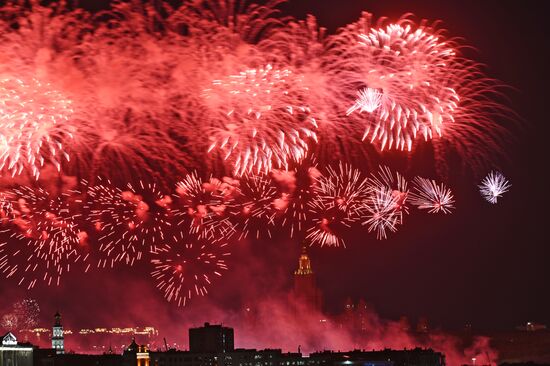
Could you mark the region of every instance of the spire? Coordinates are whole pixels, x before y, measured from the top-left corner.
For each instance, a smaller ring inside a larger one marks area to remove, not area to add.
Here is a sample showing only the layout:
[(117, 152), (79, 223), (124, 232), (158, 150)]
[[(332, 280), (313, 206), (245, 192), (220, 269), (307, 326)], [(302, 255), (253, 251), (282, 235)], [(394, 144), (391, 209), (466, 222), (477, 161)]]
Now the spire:
[(298, 269), (293, 273), (296, 275), (309, 275), (313, 274), (313, 272), (311, 268), (311, 262), (307, 253), (306, 245), (302, 245), (302, 252), (299, 258), (299, 264)]
[(56, 327), (60, 327), (61, 325), (61, 316), (59, 312), (60, 311), (56, 311), (55, 315), (54, 316), (55, 321), (54, 322), (54, 326)]

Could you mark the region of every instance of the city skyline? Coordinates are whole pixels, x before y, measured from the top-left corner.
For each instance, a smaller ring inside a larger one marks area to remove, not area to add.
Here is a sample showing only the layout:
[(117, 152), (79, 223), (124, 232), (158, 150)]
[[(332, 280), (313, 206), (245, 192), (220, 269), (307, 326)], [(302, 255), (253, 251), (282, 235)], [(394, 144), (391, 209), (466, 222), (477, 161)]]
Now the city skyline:
[[(452, 364), (485, 352), (479, 359), (513, 359), (519, 356), (524, 357), (528, 354), (521, 344), (531, 342), (531, 347), (542, 349), (550, 343), (550, 334), (545, 325), (531, 322), (500, 332), (478, 329), (467, 323), (462, 329), (450, 332), (431, 326), (429, 318), (421, 317), (415, 321), (402, 317), (396, 321), (389, 321), (378, 318), (371, 305), (362, 299), (357, 302), (348, 297), (338, 313), (328, 314), (322, 311), (323, 306), (321, 289), (316, 287), (316, 271), (304, 246), (295, 262), (295, 269), (292, 274), (293, 285), (288, 288), (284, 311), (288, 322), (297, 324), (294, 329), (306, 333), (314, 331), (324, 341), (302, 344), (300, 337), (290, 338), (284, 332), (269, 338), (262, 337), (252, 341), (258, 334), (274, 324), (258, 318), (257, 309), (249, 308), (242, 309), (240, 316), (227, 321), (237, 325), (237, 332), (233, 337), (233, 328), (224, 328), (232, 325), (222, 321), (218, 324), (207, 321), (201, 323), (198, 316), (185, 325), (195, 337), (214, 336), (216, 329), (230, 330), (227, 348), (240, 350), (247, 349), (279, 349), (283, 352), (301, 352), (306, 355), (318, 353), (327, 349), (326, 344), (334, 345), (333, 351), (347, 346), (349, 351), (363, 349), (365, 344), (370, 344), (373, 350), (393, 349), (397, 351), (412, 348), (441, 350)], [(169, 349), (180, 352), (226, 352), (220, 350), (216, 351), (183, 335), (181, 324), (173, 324), (160, 329), (151, 326), (118, 328), (101, 327), (93, 329), (69, 329), (63, 326), (60, 313), (56, 312), (53, 318), (53, 328), (41, 327), (31, 330), (13, 331), (21, 337), (40, 347), (48, 348), (49, 342), (56, 353), (83, 354), (120, 354), (141, 345), (151, 352), (164, 352)], [(385, 328), (389, 334), (382, 336), (382, 343), (363, 343), (370, 338), (373, 328), (378, 329)], [(512, 348), (506, 345), (511, 338), (520, 345)], [(538, 350), (534, 360), (545, 360), (542, 352)], [(490, 354), (486, 343), (494, 342)], [(203, 328), (214, 332), (202, 332)], [(152, 357), (165, 357), (160, 354)]]

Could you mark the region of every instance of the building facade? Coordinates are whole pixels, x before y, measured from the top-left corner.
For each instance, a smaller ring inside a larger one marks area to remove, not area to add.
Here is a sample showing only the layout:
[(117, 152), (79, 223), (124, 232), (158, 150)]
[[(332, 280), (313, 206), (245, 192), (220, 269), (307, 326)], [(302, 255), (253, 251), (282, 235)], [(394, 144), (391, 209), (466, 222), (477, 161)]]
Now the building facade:
[(0, 348), (0, 366), (33, 366), (33, 347), (28, 344), (19, 344), (14, 334), (9, 332), (2, 338), (2, 342)]
[(138, 345), (134, 338), (131, 343), (128, 347), (123, 353), (123, 366), (150, 366), (150, 353), (146, 345)]
[(320, 312), (322, 311), (323, 303), (322, 295), (320, 290), (317, 286), (315, 275), (312, 269), (310, 260), (305, 246), (304, 245), (298, 262), (298, 267), (294, 273), (294, 277), (293, 296), (298, 303), (308, 308)]
[(52, 331), (52, 348), (55, 349), (57, 354), (64, 354), (64, 338), (63, 327), (61, 323), (61, 316), (58, 311), (54, 316), (54, 325)]
[(212, 325), (206, 322), (203, 327), (193, 328), (189, 328), (189, 348), (191, 352), (198, 353), (222, 353), (234, 351), (234, 332), (232, 328), (224, 327), (221, 325)]

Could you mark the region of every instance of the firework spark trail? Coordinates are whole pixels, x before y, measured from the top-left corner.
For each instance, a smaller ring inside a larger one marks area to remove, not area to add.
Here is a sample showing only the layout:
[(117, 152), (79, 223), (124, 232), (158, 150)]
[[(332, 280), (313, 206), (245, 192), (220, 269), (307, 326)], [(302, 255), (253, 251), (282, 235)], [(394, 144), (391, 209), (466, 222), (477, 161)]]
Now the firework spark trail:
[(203, 32), (208, 32), (215, 28), (223, 28), (237, 36), (243, 41), (249, 43), (254, 43), (264, 37), (268, 37), (273, 33), (280, 30), (285, 25), (284, 20), (277, 17), (280, 11), (277, 7), (285, 1), (283, 0), (270, 0), (260, 4), (231, 0), (196, 0), (185, 4), (174, 13), (172, 22), (178, 24), (185, 24), (193, 30), (199, 30)]
[(195, 173), (186, 175), (176, 186), (176, 196), (177, 202), (181, 207), (175, 210), (175, 216), (181, 219), (177, 225), (184, 226), (185, 230), (192, 234), (196, 235), (200, 238), (217, 238), (221, 235), (229, 239), (234, 233), (235, 229), (229, 218), (228, 208), (232, 203), (237, 193), (238, 185), (238, 181), (229, 177), (225, 177), (221, 180), (211, 177), (208, 181), (204, 181)]
[(500, 172), (494, 171), (487, 175), (479, 186), (480, 192), (484, 199), (493, 204), (497, 203), (499, 197), (503, 197), (501, 196), (508, 191), (511, 185), (507, 179)]
[(360, 171), (347, 164), (339, 163), (337, 170), (329, 166), (327, 169), (327, 175), (321, 175), (316, 182), (315, 191), (319, 198), (325, 202), (325, 206), (329, 208), (336, 208), (342, 211), (350, 221), (355, 221), (359, 218), (359, 214), (364, 200), (368, 197), (371, 190), (368, 180), (363, 177)]
[(356, 101), (354, 105), (347, 110), (346, 115), (349, 115), (358, 110), (360, 113), (365, 112), (371, 113), (378, 109), (381, 105), (382, 99), (382, 95), (380, 91), (372, 88), (365, 88), (357, 92), (358, 99)]
[(351, 123), (342, 109), (343, 102), (341, 93), (336, 86), (341, 84), (341, 80), (336, 63), (340, 61), (337, 56), (330, 53), (331, 47), (331, 37), (326, 37), (326, 29), (319, 26), (315, 17), (309, 15), (306, 20), (290, 20), (284, 30), (271, 35), (259, 42), (258, 46), (265, 54), (268, 60), (277, 64), (290, 64), (295, 71), (300, 74), (308, 88), (308, 93), (304, 95), (305, 99), (315, 113), (317, 125), (316, 133), (319, 143), (310, 146), (310, 151), (315, 153), (320, 162), (327, 164), (336, 163), (341, 160), (363, 163), (371, 159), (375, 150), (369, 145), (364, 143), (361, 139), (364, 129), (364, 125), (357, 123)]
[(323, 56), (326, 61), (325, 75), (330, 81), (332, 97), (338, 102), (341, 115), (345, 115), (349, 127), (353, 129), (360, 125), (364, 126), (364, 139), (380, 149), (412, 150), (424, 140), (434, 146), (436, 163), (444, 165), (450, 151), (458, 152), (471, 169), (477, 169), (487, 163), (495, 153), (501, 153), (509, 133), (493, 119), (498, 116), (505, 116), (505, 108), (497, 101), (502, 99), (502, 85), (484, 75), (482, 65), (463, 57), (460, 53), (461, 45), (453, 39), (445, 37), (444, 31), (425, 21), (417, 25), (408, 14), (395, 23), (388, 23), (383, 17), (377, 24), (373, 24), (373, 15), (364, 12), (362, 17), (356, 22), (348, 25), (326, 40), (326, 51)]
[(361, 218), (364, 201), (368, 198), (371, 191), (368, 180), (364, 178), (359, 170), (355, 169), (349, 165), (340, 163), (337, 169), (331, 167), (327, 168), (327, 175), (322, 175), (317, 178), (314, 190), (315, 198), (308, 204), (313, 222), (313, 226), (308, 229), (306, 238), (312, 244), (317, 243), (321, 245), (344, 246), (344, 242), (339, 234)]
[(348, 110), (347, 114), (367, 112), (362, 118), (366, 120), (367, 127), (363, 139), (370, 138), (371, 143), (378, 142), (382, 150), (386, 147), (411, 150), (413, 142), (420, 135), (426, 140), (432, 138), (434, 134), (442, 135), (442, 124), (455, 122), (453, 114), (460, 99), (448, 80), (453, 80), (452, 69), (455, 53), (452, 42), (440, 41), (440, 35), (425, 27), (416, 27), (403, 21), (403, 24), (390, 24), (384, 27), (371, 28), (365, 33), (357, 34), (355, 42), (348, 45), (347, 56), (353, 58), (351, 62), (364, 63), (358, 66), (356, 82), (361, 82), (367, 86), (356, 92), (360, 95)]
[(68, 154), (63, 151), (63, 142), (71, 137), (74, 126), (69, 123), (69, 119), (72, 113), (71, 101), (47, 84), (33, 78), (26, 80), (8, 77), (0, 77), (0, 171), (9, 171), (14, 176), (22, 173), (25, 169), (29, 169), (32, 176), (39, 178), (40, 168), (47, 162), (51, 162), (60, 171), (62, 159), (69, 160)]
[(308, 140), (316, 141), (315, 129), (317, 125), (309, 107), (300, 103), (302, 93), (307, 93), (307, 88), (303, 84), (301, 77), (288, 69), (279, 70), (268, 65), (262, 68), (249, 69), (223, 79), (213, 81), (211, 87), (204, 90), (205, 103), (211, 112), (211, 144), (207, 151), (218, 149), (225, 160), (230, 159), (234, 165), (234, 174), (269, 172), (273, 166), (287, 169), (290, 161), (300, 161), (306, 156), (308, 149)]
[(24, 299), (13, 304), (13, 311), (14, 315), (18, 318), (18, 322), (20, 329), (29, 330), (35, 327), (38, 323), (38, 319), (40, 312), (40, 308), (36, 300), (32, 299)]
[(281, 224), (283, 226), (288, 226), (290, 231), (290, 237), (292, 238), (300, 234), (306, 227), (308, 220), (309, 213), (308, 204), (313, 198), (314, 194), (313, 189), (314, 189), (313, 182), (318, 172), (316, 168), (307, 168), (307, 177), (297, 177), (298, 180), (304, 180), (303, 182), (299, 183), (295, 190), (282, 198), (286, 206), (284, 209), (283, 218)]
[(441, 212), (446, 213), (450, 213), (454, 207), (455, 200), (450, 189), (446, 187), (443, 183), (439, 184), (436, 181), (420, 177), (416, 177), (413, 181), (414, 188), (410, 195), (411, 199), (410, 200), (413, 205), (420, 209), (427, 209), (429, 213), (436, 213)]
[[(19, 285), (26, 283), (28, 289), (34, 287), (40, 278), (48, 285), (59, 285), (62, 275), (69, 272), (75, 266), (82, 267), (86, 273), (90, 267), (86, 232), (80, 230), (78, 223), (80, 216), (78, 207), (82, 203), (79, 197), (81, 192), (75, 191), (64, 193), (56, 197), (51, 197), (49, 193), (42, 189), (35, 189), (23, 186), (12, 190), (14, 196), (13, 209), (13, 217), (10, 221), (11, 227), (8, 242), (2, 246), (2, 251), (12, 258), (6, 258), (2, 265), (4, 274), (9, 277), (18, 275), (19, 279)], [(9, 260), (14, 260), (13, 265), (8, 264)]]
[(158, 251), (151, 260), (152, 267), (151, 276), (157, 283), (157, 288), (164, 293), (164, 297), (169, 301), (173, 301), (179, 306), (184, 306), (195, 296), (205, 296), (208, 292), (208, 288), (217, 277), (221, 277), (223, 272), (228, 268), (224, 258), (231, 254), (227, 251), (227, 242), (206, 240), (195, 237), (188, 238), (185, 233), (181, 232), (172, 238), (171, 243), (165, 246), (163, 250)]
[(403, 219), (403, 214), (408, 214), (407, 199), (409, 195), (408, 184), (405, 178), (398, 172), (393, 173), (388, 166), (380, 166), (378, 172), (371, 174), (368, 180), (373, 190), (377, 190), (381, 188), (387, 189), (391, 192), (395, 199), (395, 205), (394, 209), (399, 218), (401, 224)]
[(11, 192), (7, 191), (2, 191), (4, 192), (0, 192), (0, 224), (4, 224), (8, 223), (11, 218), (13, 218), (13, 195)]
[(3, 315), (0, 324), (4, 330), (11, 332), (15, 331), (18, 327), (18, 319), (16, 315), (12, 313), (8, 313)]
[(98, 267), (105, 267), (108, 263), (112, 267), (119, 262), (130, 266), (142, 259), (143, 254), (155, 252), (159, 246), (163, 245), (165, 238), (164, 232), (172, 226), (171, 217), (172, 213), (171, 208), (172, 200), (170, 196), (163, 194), (155, 184), (140, 182), (135, 186), (129, 183), (123, 189), (113, 186), (109, 180), (104, 181), (100, 180), (103, 184), (89, 186), (87, 192), (89, 199), (87, 210), (96, 230), (100, 235), (98, 239), (100, 244), (99, 251), (104, 253), (105, 257), (99, 260)]
[(251, 232), (255, 233), (255, 238), (258, 239), (272, 236), (271, 229), (275, 224), (275, 218), (277, 214), (277, 200), (281, 198), (280, 193), (272, 180), (267, 175), (259, 175), (247, 174), (241, 177), (237, 195), (234, 202), (231, 205), (231, 220), (235, 223), (235, 227), (239, 234), (239, 239), (247, 238)]
[(274, 201), (274, 205), (277, 210), (277, 223), (289, 229), (290, 238), (298, 238), (305, 230), (308, 224), (309, 218), (309, 210), (308, 203), (314, 199), (315, 195), (314, 189), (317, 179), (322, 175), (317, 166), (316, 158), (310, 155), (294, 168), (288, 171), (275, 169), (271, 171), (271, 176), (278, 185), (282, 196)]
[(12, 243), (10, 239), (13, 238), (9, 235), (13, 232), (9, 229), (1, 229), (0, 234), (3, 238), (0, 244), (0, 273), (7, 279), (13, 276), (18, 272), (19, 268), (19, 254), (21, 250), (20, 248)]
[(398, 197), (394, 195), (392, 190), (385, 187), (379, 187), (374, 189), (369, 197), (364, 203), (363, 210), (364, 214), (363, 217), (367, 219), (362, 222), (362, 225), (368, 226), (368, 232), (376, 231), (378, 240), (387, 239), (387, 231), (393, 232), (397, 231), (397, 227), (402, 221), (402, 217), (396, 209), (398, 206)]
[(321, 199), (314, 199), (308, 203), (309, 212), (311, 217), (312, 226), (307, 229), (306, 241), (308, 241), (310, 245), (329, 246), (334, 246), (336, 247), (345, 246), (345, 242), (341, 236), (341, 231), (346, 228), (350, 227), (349, 218), (341, 211), (335, 208), (335, 206), (327, 207), (325, 201)]

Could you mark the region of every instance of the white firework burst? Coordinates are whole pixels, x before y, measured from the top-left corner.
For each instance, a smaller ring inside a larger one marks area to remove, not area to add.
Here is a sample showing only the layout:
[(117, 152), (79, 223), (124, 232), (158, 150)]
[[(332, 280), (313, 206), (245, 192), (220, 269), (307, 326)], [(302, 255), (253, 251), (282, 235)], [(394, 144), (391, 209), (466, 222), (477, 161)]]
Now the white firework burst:
[(481, 195), (489, 202), (493, 204), (497, 203), (498, 198), (508, 191), (511, 185), (507, 179), (501, 173), (496, 171), (491, 171), (484, 179), (479, 187)]
[(429, 213), (436, 213), (441, 212), (449, 214), (454, 207), (455, 200), (450, 189), (443, 184), (438, 184), (436, 181), (420, 177), (416, 177), (413, 181), (413, 190), (410, 194), (410, 202), (418, 208), (421, 209), (427, 209)]

